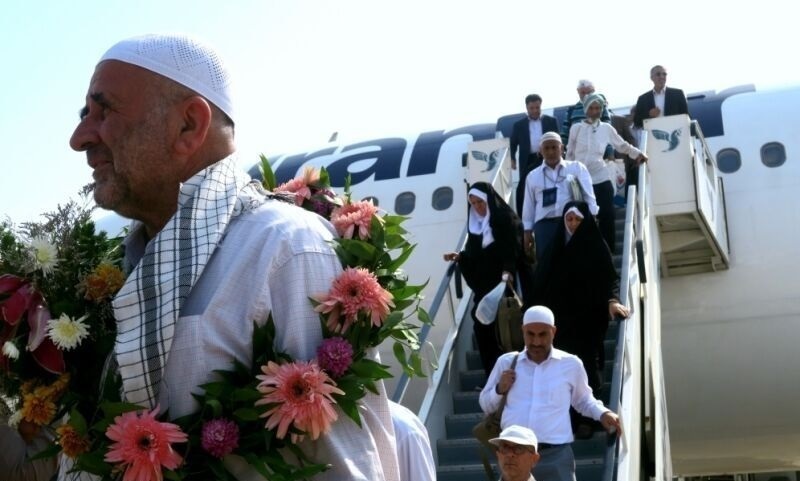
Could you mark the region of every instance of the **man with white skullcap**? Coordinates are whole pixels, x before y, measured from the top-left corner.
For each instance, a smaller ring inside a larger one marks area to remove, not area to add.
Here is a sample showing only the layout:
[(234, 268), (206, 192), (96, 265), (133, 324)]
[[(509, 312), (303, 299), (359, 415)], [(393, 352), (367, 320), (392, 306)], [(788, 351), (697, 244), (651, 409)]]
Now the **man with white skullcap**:
[[(314, 294), (327, 291), (342, 267), (331, 245), (336, 231), (320, 217), (273, 197), (237, 168), (233, 126), (237, 119), (230, 74), (216, 51), (191, 37), (179, 35), (148, 35), (120, 41), (103, 55), (92, 76), (79, 123), (70, 141), (71, 148), (85, 153), (95, 181), (94, 198), (99, 205), (134, 220), (124, 243), (128, 278), (112, 304), (118, 325), (115, 355), (126, 401), (167, 411), (172, 419), (197, 411), (198, 404), (191, 394), (213, 379), (213, 370), (229, 369), (234, 359), (251, 360), (253, 322), (264, 323), (271, 313), (276, 325), (276, 349), (302, 360), (312, 359), (322, 338), (321, 324), (308, 299)], [(341, 414), (329, 434), (300, 445), (313, 461), (333, 466), (315, 480), (399, 480), (391, 417), (383, 385), (378, 383), (379, 395), (368, 394), (363, 403), (361, 428)], [(240, 481), (264, 479), (239, 458), (225, 464)]]
[[(553, 313), (546, 306), (533, 306), (524, 313), (522, 327), (526, 348), (524, 352), (509, 352), (499, 358), (480, 396), (480, 405), (485, 413), (493, 412), (499, 407), (503, 393), (508, 397), (502, 414), (501, 429), (516, 425), (528, 427), (535, 432), (538, 439), (538, 452), (542, 457), (532, 472), (538, 481), (575, 481), (575, 463), (571, 445), (574, 439), (571, 424), (569, 410), (571, 406), (584, 415), (600, 421), (606, 430), (621, 432), (619, 418), (594, 397), (581, 361), (577, 356), (552, 347), (556, 327)], [(509, 369), (515, 357), (517, 361), (515, 369)]]
[(598, 210), (591, 184), (591, 178), (586, 168), (579, 162), (563, 160), (563, 149), (560, 135), (554, 132), (547, 132), (541, 136), (540, 148), (544, 161), (527, 176), (525, 186), (522, 215), (524, 234), (524, 245), (526, 252), (530, 253), (535, 248), (537, 261), (541, 259), (560, 225), (563, 208), (569, 201), (576, 200), (572, 186), (577, 187), (593, 215), (597, 214)]

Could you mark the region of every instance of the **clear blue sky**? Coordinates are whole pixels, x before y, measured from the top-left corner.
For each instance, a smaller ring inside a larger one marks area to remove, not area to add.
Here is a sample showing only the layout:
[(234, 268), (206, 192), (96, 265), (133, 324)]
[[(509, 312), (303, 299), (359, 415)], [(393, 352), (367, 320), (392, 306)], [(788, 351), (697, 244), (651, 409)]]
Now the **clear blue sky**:
[(647, 73), (654, 63), (666, 65), (670, 75), (667, 83), (690, 92), (717, 90), (748, 83), (764, 86), (800, 83), (800, 64), (789, 55), (783, 63), (777, 57), (796, 45), (797, 22), (784, 1), (766, 0), (744, 6), (718, 2), (576, 1), (544, 2), (525, 0), (326, 1), (322, 0), (206, 1), (42, 1), (4, 0), (0, 9), (0, 109), (0, 139), (4, 148), (0, 182), (0, 215), (18, 222), (30, 219), (74, 195), (92, 177), (83, 155), (71, 151), (67, 144), (96, 61), (109, 46), (122, 38), (150, 32), (178, 32), (194, 34), (216, 47), (230, 64), (238, 86), (237, 133), (242, 163), (254, 162), (259, 152), (274, 154), (321, 146), (335, 130), (343, 142), (387, 135), (412, 135), (422, 130), (452, 128), (478, 122), (491, 122), (501, 115), (523, 111), (523, 96), (534, 91), (544, 97), (544, 108), (576, 102), (575, 85), (580, 78), (591, 78), (613, 105), (629, 105), (651, 85)]

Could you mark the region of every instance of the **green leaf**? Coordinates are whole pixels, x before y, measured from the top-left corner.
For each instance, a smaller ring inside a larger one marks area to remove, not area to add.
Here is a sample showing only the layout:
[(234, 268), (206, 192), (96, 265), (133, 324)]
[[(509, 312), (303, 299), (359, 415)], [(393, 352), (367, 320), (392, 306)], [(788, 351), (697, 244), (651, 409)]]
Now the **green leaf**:
[(252, 402), (260, 398), (261, 394), (255, 389), (247, 388), (240, 388), (233, 391), (231, 398), (233, 401), (248, 402)]
[(364, 241), (352, 239), (339, 239), (338, 241), (344, 250), (361, 260), (371, 261), (375, 258), (378, 251), (374, 246)]
[(217, 418), (222, 416), (223, 408), (222, 404), (216, 399), (210, 399), (205, 401), (205, 409), (209, 409), (213, 418)]
[(434, 324), (429, 314), (424, 308), (420, 306), (417, 310), (417, 316), (418, 318), (423, 324), (432, 325)]
[(259, 418), (259, 413), (257, 409), (251, 408), (240, 408), (235, 410), (233, 414), (238, 420), (247, 422), (248, 421), (257, 421)]
[(217, 398), (221, 397), (228, 392), (229, 384), (224, 382), (213, 382), (200, 385), (199, 387), (204, 390), (206, 396)]
[(408, 259), (414, 250), (415, 246), (411, 246), (410, 248), (404, 249), (400, 256), (397, 257), (387, 268), (392, 271), (399, 269)]
[(70, 412), (69, 419), (69, 423), (76, 431), (80, 436), (86, 436), (88, 433), (88, 428), (87, 423), (83, 415), (79, 412), (77, 408), (73, 408)]
[(360, 416), (358, 409), (357, 403), (355, 400), (349, 399), (345, 397), (340, 397), (337, 399), (337, 403), (345, 414), (352, 420), (360, 427), (362, 427)]
[(50, 458), (58, 455), (61, 450), (60, 446), (55, 444), (51, 444), (45, 449), (30, 458), (31, 461), (42, 459)]
[(235, 479), (227, 470), (222, 462), (217, 460), (214, 460), (207, 463), (209, 468), (215, 476), (216, 479), (220, 481), (235, 481)]
[(104, 476), (110, 474), (113, 466), (104, 460), (104, 453), (99, 450), (84, 454), (78, 457), (74, 466), (77, 471), (85, 471), (98, 476)]
[(262, 185), (268, 190), (273, 190), (277, 185), (276, 179), (270, 163), (267, 158), (267, 157), (262, 154), (260, 156), (260, 170), (263, 178)]
[(130, 403), (122, 402), (105, 402), (101, 403), (100, 407), (104, 414), (104, 417), (108, 418), (112, 418), (131, 411), (148, 411), (148, 409), (142, 406)]
[(369, 359), (361, 359), (360, 361), (353, 363), (350, 367), (351, 372), (361, 378), (381, 379), (392, 378), (391, 374), (388, 370), (388, 366), (379, 363)]
[(163, 477), (166, 479), (174, 481), (180, 481), (184, 478), (175, 471), (169, 470), (167, 469), (162, 471)]
[(407, 363), (404, 346), (400, 342), (395, 342), (393, 349), (394, 354), (400, 365), (404, 367), (404, 371)]

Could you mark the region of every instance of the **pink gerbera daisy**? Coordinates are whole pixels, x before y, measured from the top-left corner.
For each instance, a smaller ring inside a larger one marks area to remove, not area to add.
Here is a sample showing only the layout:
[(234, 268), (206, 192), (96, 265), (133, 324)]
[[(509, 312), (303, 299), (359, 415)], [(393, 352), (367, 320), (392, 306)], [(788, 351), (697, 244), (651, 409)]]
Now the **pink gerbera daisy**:
[(278, 428), (277, 437), (283, 439), (292, 425), (297, 429), (311, 436), (312, 441), (318, 439), (320, 435), (327, 433), (331, 425), (338, 417), (333, 407), (333, 394), (345, 394), (314, 361), (297, 361), (280, 365), (271, 361), (260, 369), (264, 374), (256, 377), (261, 381), (257, 388), (264, 396), (254, 404), (259, 405), (269, 405), (270, 409), (260, 416), (267, 417), (265, 427), (269, 429)]
[(106, 436), (114, 442), (105, 456), (105, 462), (120, 463), (125, 470), (123, 481), (163, 481), (162, 467), (172, 470), (178, 467), (182, 461), (181, 456), (173, 450), (171, 443), (181, 443), (187, 441), (187, 435), (175, 424), (160, 422), (155, 419), (158, 408), (150, 412), (144, 412), (140, 415), (135, 412), (128, 412), (116, 417), (113, 424), (106, 429)]
[[(315, 311), (328, 314), (327, 325), (332, 332), (339, 333), (345, 333), (356, 320), (360, 311), (369, 316), (373, 326), (379, 327), (394, 305), (391, 293), (381, 287), (375, 275), (365, 268), (348, 268), (335, 279), (330, 291), (324, 295), (314, 297), (320, 303), (315, 307)], [(340, 322), (342, 315), (344, 320)]]
[[(331, 220), (339, 235), (343, 238), (350, 239), (354, 237), (356, 227), (358, 235), (361, 240), (367, 240), (370, 236), (370, 230), (372, 218), (376, 215), (378, 209), (371, 200), (352, 203), (348, 203), (334, 210), (331, 215)], [(378, 221), (382, 221), (381, 217), (377, 217)]]
[(306, 167), (303, 172), (302, 176), (294, 178), (275, 188), (275, 192), (286, 192), (295, 194), (295, 201), (296, 205), (301, 206), (305, 200), (310, 199), (312, 194), (311, 187), (320, 181), (319, 171), (311, 167)]

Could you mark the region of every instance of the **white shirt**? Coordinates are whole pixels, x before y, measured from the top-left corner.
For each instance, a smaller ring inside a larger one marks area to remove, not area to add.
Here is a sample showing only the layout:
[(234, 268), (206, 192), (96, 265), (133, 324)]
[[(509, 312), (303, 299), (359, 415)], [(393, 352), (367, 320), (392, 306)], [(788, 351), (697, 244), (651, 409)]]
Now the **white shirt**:
[(654, 101), (655, 107), (657, 107), (660, 112), (659, 117), (664, 116), (665, 101), (665, 97), (666, 87), (665, 87), (659, 92), (653, 90)]
[(401, 481), (437, 481), (436, 470), (432, 454), (428, 433), (423, 423), (410, 409), (391, 401), (389, 404), (395, 431), (400, 474)]
[(592, 183), (596, 184), (612, 180), (609, 175), (604, 156), (606, 146), (610, 144), (618, 151), (622, 152), (634, 159), (641, 155), (641, 151), (624, 141), (611, 124), (603, 122), (593, 125), (582, 121), (572, 125), (570, 129), (566, 155), (567, 159), (579, 161), (586, 166), (591, 176)]
[(541, 137), (543, 134), (542, 130), (543, 130), (542, 124), (541, 117), (538, 119), (533, 119), (529, 118), (529, 131), (530, 139), (531, 153), (539, 153), (539, 145)]
[(521, 425), (532, 429), (540, 442), (552, 444), (571, 443), (573, 439), (569, 410), (570, 405), (585, 416), (599, 420), (604, 412), (608, 411), (599, 400), (594, 398), (582, 363), (578, 357), (552, 347), (549, 357), (539, 365), (529, 359), (524, 351), (507, 353), (501, 356), (496, 363), (479, 398), (481, 408), (487, 413), (495, 411), (499, 406), (502, 396), (495, 391), (503, 371), (510, 369), (513, 358), (517, 356), (516, 379), (508, 393), (501, 421), (501, 429), (514, 425)]
[[(233, 219), (181, 310), (159, 392), (159, 404), (173, 419), (195, 411), (198, 407), (190, 392), (200, 392), (198, 386), (216, 379), (212, 370), (230, 369), (234, 357), (247, 364), (251, 364), (253, 321), (264, 323), (271, 311), (276, 325), (276, 348), (297, 359), (313, 359), (322, 338), (320, 321), (309, 300), (309, 296), (327, 292), (333, 280), (343, 269), (329, 243), (334, 236), (332, 227), (319, 216), (284, 202), (269, 201), (256, 209)], [(385, 480), (400, 481), (390, 410), (383, 383), (376, 383), (381, 395), (367, 394), (361, 401), (362, 428), (358, 426), (337, 407), (338, 418), (329, 433), (313, 442), (307, 439), (300, 446), (314, 463), (331, 463), (333, 468), (314, 477), (315, 481), (357, 480), (362, 481)], [(264, 479), (240, 458), (229, 455), (225, 463), (240, 481), (260, 481)], [(126, 254), (136, 260), (143, 253), (145, 245), (131, 237)], [(62, 479), (92, 479), (88, 477), (74, 478), (70, 476)], [(377, 360), (377, 352), (370, 357)]]
[[(524, 195), (522, 219), (525, 230), (532, 230), (535, 223), (546, 218), (556, 218), (561, 217), (564, 205), (573, 200), (571, 191), (567, 177), (572, 176), (579, 182), (583, 195), (583, 200), (587, 203), (592, 214), (596, 215), (599, 210), (595, 198), (590, 175), (586, 168), (579, 162), (562, 160), (554, 169), (550, 167), (544, 162), (527, 176)], [(543, 205), (543, 191), (556, 186), (556, 202), (548, 207)]]

